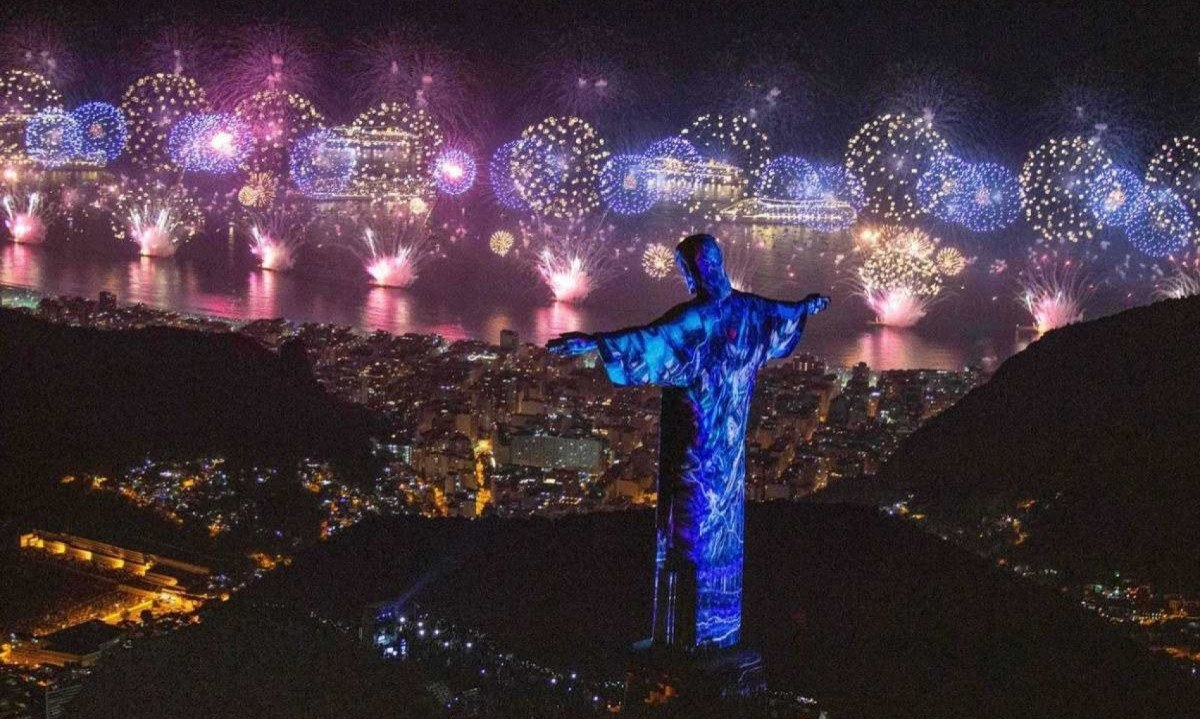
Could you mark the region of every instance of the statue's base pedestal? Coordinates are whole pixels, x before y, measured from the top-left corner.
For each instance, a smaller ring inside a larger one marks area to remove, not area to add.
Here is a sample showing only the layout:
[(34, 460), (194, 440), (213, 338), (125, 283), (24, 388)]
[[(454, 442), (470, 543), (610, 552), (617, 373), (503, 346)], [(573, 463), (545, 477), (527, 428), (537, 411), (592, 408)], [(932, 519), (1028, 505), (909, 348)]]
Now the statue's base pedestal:
[[(629, 661), (622, 714), (630, 716), (654, 716), (664, 713), (676, 714), (685, 708), (712, 709), (711, 703), (722, 698), (745, 697), (766, 688), (761, 653), (745, 647), (697, 650), (692, 652), (669, 651), (653, 648), (647, 640), (634, 646)], [(688, 715), (701, 716), (696, 710)]]

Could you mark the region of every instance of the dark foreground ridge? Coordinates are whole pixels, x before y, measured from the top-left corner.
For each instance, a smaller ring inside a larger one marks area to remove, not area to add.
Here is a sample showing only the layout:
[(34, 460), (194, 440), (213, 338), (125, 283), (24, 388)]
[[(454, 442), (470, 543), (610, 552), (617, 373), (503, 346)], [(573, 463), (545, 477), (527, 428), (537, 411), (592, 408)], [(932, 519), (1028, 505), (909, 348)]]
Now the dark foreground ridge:
[(274, 354), (247, 337), (233, 333), (207, 333), (164, 327), (106, 331), (51, 324), (12, 310), (0, 311), (0, 455), (32, 474), (118, 466), (153, 452), (157, 457), (222, 455), (265, 464), (302, 455), (352, 464), (366, 461), (369, 450), (369, 414), (333, 400), (316, 384), (298, 343)]
[(884, 467), (875, 486), (893, 494), (914, 493), (916, 503), (934, 516), (969, 526), (981, 516), (1008, 510), (1023, 499), (1036, 499), (1040, 506), (1029, 529), (1028, 553), (1057, 566), (1093, 575), (1111, 569), (1126, 569), (1165, 585), (1200, 583), (1200, 565), (1195, 560), (1200, 537), (1200, 468), (1193, 452), (1200, 425), (1200, 298), (1165, 301), (1051, 332), (1003, 364), (992, 379), (912, 435)]
[[(1060, 595), (1019, 578), (914, 527), (857, 506), (778, 504), (751, 505), (747, 521), (746, 634), (765, 653), (768, 676), (773, 685), (813, 696), (841, 717), (1196, 717), (1200, 690), (1190, 681)], [(139, 717), (308, 716), (306, 697), (321, 695), (322, 706), (339, 706), (342, 717), (368, 717), (380, 696), (395, 688), (332, 679), (356, 671), (378, 672), (369, 661), (345, 649), (291, 661), (265, 660), (274, 633), (288, 639), (284, 629), (241, 634), (228, 628), (246, 621), (291, 624), (302, 615), (356, 622), (370, 602), (406, 597), (479, 629), (527, 656), (579, 670), (621, 672), (628, 644), (644, 636), (648, 623), (653, 533), (649, 512), (580, 515), (562, 520), (478, 521), (401, 518), (364, 523), (301, 556), (295, 564), (219, 606), (203, 624), (114, 657), (101, 667), (78, 702), (83, 715)], [(297, 687), (297, 675), (305, 676), (304, 690), (290, 694), (280, 688)], [(280, 701), (269, 707), (252, 697), (261, 694)], [(236, 674), (237, 682), (213, 683), (215, 678)], [(225, 713), (242, 705), (246, 713)]]

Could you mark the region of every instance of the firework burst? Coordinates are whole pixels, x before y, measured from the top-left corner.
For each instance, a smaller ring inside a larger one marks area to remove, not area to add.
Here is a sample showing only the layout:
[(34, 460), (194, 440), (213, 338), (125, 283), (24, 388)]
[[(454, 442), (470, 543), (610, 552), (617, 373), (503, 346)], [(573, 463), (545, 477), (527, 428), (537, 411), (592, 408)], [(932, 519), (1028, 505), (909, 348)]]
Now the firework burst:
[(428, 112), (443, 126), (463, 133), (474, 125), (471, 98), (476, 93), (470, 79), (473, 75), (471, 66), (462, 54), (438, 46), (410, 28), (393, 29), (374, 39), (357, 43), (353, 53), (356, 70), (352, 76), (352, 85), (360, 100), (369, 103), (405, 103)]
[(888, 232), (878, 240), (857, 272), (858, 292), (875, 313), (877, 324), (905, 328), (914, 326), (926, 315), (931, 304), (936, 301), (943, 289), (942, 274), (933, 256), (937, 243), (919, 230), (900, 229)]
[(125, 150), (128, 139), (128, 127), (123, 114), (115, 106), (102, 102), (90, 102), (76, 108), (71, 113), (81, 129), (81, 152), (84, 157), (101, 164), (109, 163), (117, 159)]
[(29, 158), (42, 167), (59, 167), (81, 159), (83, 144), (83, 133), (80, 124), (72, 114), (59, 110), (45, 110), (30, 118), (25, 128), (25, 147)]
[(170, 169), (167, 141), (172, 126), (185, 116), (208, 112), (209, 106), (205, 92), (192, 78), (181, 75), (160, 73), (141, 78), (128, 88), (123, 96), (120, 108), (128, 127), (128, 147), (132, 161), (144, 169), (158, 171)]
[(434, 160), (432, 168), (433, 178), (436, 187), (441, 193), (452, 196), (460, 195), (466, 192), (474, 185), (477, 171), (475, 158), (471, 153), (464, 149), (456, 147), (448, 147), (442, 149)]
[(246, 125), (251, 141), (251, 148), (243, 164), (245, 169), (258, 172), (269, 172), (280, 176), (287, 168), (288, 155), (295, 142), (320, 127), (325, 119), (307, 99), (300, 95), (279, 89), (261, 90), (238, 103), (233, 113)]
[(1146, 256), (1159, 258), (1168, 257), (1185, 249), (1193, 232), (1193, 220), (1183, 200), (1172, 190), (1162, 187), (1152, 187), (1145, 192), (1145, 196), (1125, 227), (1127, 237), (1131, 245)]
[(489, 249), (498, 256), (505, 257), (513, 248), (516, 242), (515, 236), (507, 230), (500, 229), (493, 232), (489, 239)]
[(408, 288), (416, 280), (424, 266), (436, 253), (429, 219), (430, 209), (427, 204), (415, 200), (379, 218), (368, 219), (362, 234), (360, 253), (364, 268), (371, 279), (371, 284), (382, 287)]
[(601, 220), (577, 219), (572, 221), (549, 223), (540, 220), (522, 228), (525, 236), (523, 244), (535, 250), (532, 260), (533, 269), (555, 301), (571, 304), (583, 302), (591, 293), (611, 280), (617, 272), (614, 249), (611, 245), (611, 238), (614, 228)]
[(180, 246), (193, 236), (203, 224), (203, 215), (198, 205), (182, 186), (153, 185), (132, 190), (121, 202), (129, 239), (137, 245), (140, 255), (148, 257), (172, 257)]
[(885, 73), (873, 93), (875, 106), (880, 113), (899, 114), (920, 118), (957, 148), (975, 148), (982, 145), (989, 134), (987, 130), (986, 119), (994, 114), (985, 92), (978, 82), (960, 73), (920, 61), (908, 61), (895, 66)]
[(943, 275), (947, 277), (955, 277), (961, 274), (966, 268), (968, 263), (966, 258), (961, 251), (956, 248), (950, 247), (946, 247), (938, 250), (934, 256), (934, 261), (939, 271)]
[(771, 149), (768, 136), (759, 128), (757, 123), (744, 115), (705, 114), (698, 117), (687, 127), (680, 132), (681, 138), (689, 142), (704, 159), (739, 168), (751, 178), (756, 178), (766, 161)]
[(298, 252), (308, 239), (308, 222), (293, 212), (281, 210), (265, 217), (254, 220), (247, 229), (252, 254), (257, 258), (262, 269), (273, 271), (288, 271), (294, 268)]
[(1059, 81), (1041, 108), (1035, 111), (1030, 127), (1040, 133), (1040, 137), (1073, 136), (1082, 137), (1097, 146), (1109, 157), (1130, 165), (1142, 156), (1143, 148), (1152, 135), (1147, 134), (1145, 124), (1137, 119), (1140, 103), (1123, 92), (1091, 83), (1075, 83), (1068, 81)]
[(26, 194), (7, 194), (0, 200), (5, 216), (4, 224), (13, 242), (25, 244), (40, 244), (45, 240), (46, 234), (45, 214), (47, 209), (40, 193), (31, 192)]
[(1200, 270), (1178, 267), (1173, 274), (1162, 277), (1157, 284), (1154, 293), (1155, 297), (1161, 299), (1179, 299), (1200, 295)]
[(1142, 180), (1135, 172), (1119, 167), (1110, 167), (1107, 171), (1100, 173), (1091, 188), (1089, 201), (1092, 211), (1104, 227), (1124, 227), (1136, 214), (1145, 198), (1145, 186)]
[(149, 42), (143, 53), (143, 59), (154, 71), (194, 77), (207, 78), (211, 76), (214, 56), (211, 33), (192, 25), (176, 25), (163, 28)]
[(173, 124), (168, 136), (168, 153), (175, 165), (184, 172), (212, 174), (232, 174), (248, 155), (253, 144), (246, 124), (234, 115), (223, 113), (201, 113), (181, 118)]
[(1019, 301), (1029, 314), (1038, 335), (1083, 320), (1083, 306), (1091, 290), (1080, 278), (1074, 266), (1067, 264), (1059, 267), (1040, 266), (1020, 279)]
[(510, 175), (521, 198), (537, 215), (550, 220), (574, 220), (597, 208), (601, 200), (597, 187), (599, 173), (608, 156), (603, 140), (590, 124), (578, 117), (550, 117), (525, 129), (511, 156)]
[(710, 108), (728, 117), (743, 116), (752, 121), (775, 142), (790, 146), (799, 140), (814, 114), (813, 79), (809, 73), (779, 53), (764, 53), (748, 59), (742, 51), (730, 51), (719, 54), (714, 60), (717, 70), (700, 76), (695, 84), (697, 106)]
[(1200, 223), (1200, 139), (1186, 135), (1173, 138), (1162, 146), (1150, 160), (1146, 174), (1146, 182), (1149, 187), (1161, 187), (1173, 190), (1186, 205), (1194, 222)]
[(68, 86), (76, 79), (77, 63), (67, 44), (63, 40), (57, 26), (46, 22), (28, 21), (8, 27), (0, 39), (0, 60), (5, 66), (33, 72), (45, 77), (58, 86)]
[(441, 129), (426, 110), (399, 103), (386, 103), (361, 113), (354, 121), (351, 127), (357, 147), (371, 147), (378, 151), (359, 153), (355, 184), (365, 194), (376, 197), (389, 196), (420, 196), (430, 194), (433, 186), (430, 170), (437, 152), (442, 147), (444, 139)]
[(661, 243), (655, 243), (647, 246), (642, 255), (642, 269), (647, 276), (656, 280), (661, 280), (671, 275), (675, 265), (675, 254), (673, 249)]
[(649, 210), (656, 202), (656, 194), (650, 186), (646, 157), (635, 154), (620, 154), (611, 157), (606, 161), (599, 175), (598, 186), (600, 194), (611, 211), (619, 215), (640, 215)]
[(46, 78), (39, 74), (22, 70), (10, 70), (0, 75), (0, 162), (12, 164), (23, 164), (28, 161), (24, 149), (24, 128), (27, 121), (39, 112), (62, 109), (62, 97)]
[(866, 194), (865, 212), (871, 216), (888, 221), (905, 221), (916, 217), (922, 210), (916, 195), (918, 182), (932, 166), (947, 150), (947, 143), (936, 131), (927, 119), (902, 114), (880, 116), (868, 122), (850, 139), (845, 159), (845, 168), (863, 182)]
[(1111, 160), (1099, 145), (1081, 137), (1048, 140), (1030, 153), (1023, 167), (1019, 180), (1024, 197), (1026, 218), (1045, 242), (1078, 242), (1092, 239), (1099, 223), (1091, 209), (1090, 196), (1097, 181), (1110, 168)]

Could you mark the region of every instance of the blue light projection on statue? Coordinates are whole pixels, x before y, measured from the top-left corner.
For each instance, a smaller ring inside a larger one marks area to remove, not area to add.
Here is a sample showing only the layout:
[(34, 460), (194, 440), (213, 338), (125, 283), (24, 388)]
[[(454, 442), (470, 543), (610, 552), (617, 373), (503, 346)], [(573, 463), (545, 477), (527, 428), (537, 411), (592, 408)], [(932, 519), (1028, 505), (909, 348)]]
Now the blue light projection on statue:
[(712, 236), (696, 234), (681, 242), (675, 256), (693, 299), (679, 305), (646, 326), (589, 335), (572, 332), (553, 341), (547, 347), (558, 355), (578, 355), (598, 349), (611, 382), (619, 386), (654, 385), (663, 386), (657, 520), (656, 592), (652, 640), (655, 647), (688, 650), (704, 646), (729, 647), (740, 642), (744, 521), (745, 433), (757, 372), (767, 361), (788, 356), (798, 343), (808, 315), (823, 311), (829, 299), (815, 294), (797, 302), (773, 300), (733, 290), (724, 268), (721, 250)]

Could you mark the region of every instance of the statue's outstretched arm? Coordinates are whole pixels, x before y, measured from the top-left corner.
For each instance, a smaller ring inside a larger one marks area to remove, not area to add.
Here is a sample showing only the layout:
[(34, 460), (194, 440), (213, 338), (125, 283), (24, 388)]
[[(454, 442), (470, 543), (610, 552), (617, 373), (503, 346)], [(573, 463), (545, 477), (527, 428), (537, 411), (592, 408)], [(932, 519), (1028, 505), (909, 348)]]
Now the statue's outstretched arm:
[(788, 303), (798, 311), (802, 312), (806, 315), (815, 315), (827, 309), (831, 302), (830, 297), (813, 292), (800, 301)]
[(548, 341), (546, 348), (552, 355), (567, 357), (579, 356), (597, 350), (597, 341), (595, 337), (586, 333), (570, 332)]
[(765, 300), (769, 319), (763, 327), (769, 332), (767, 359), (780, 359), (791, 354), (798, 343), (805, 328), (808, 317), (823, 311), (830, 305), (830, 299), (826, 296), (814, 293), (799, 301), (787, 301)]

